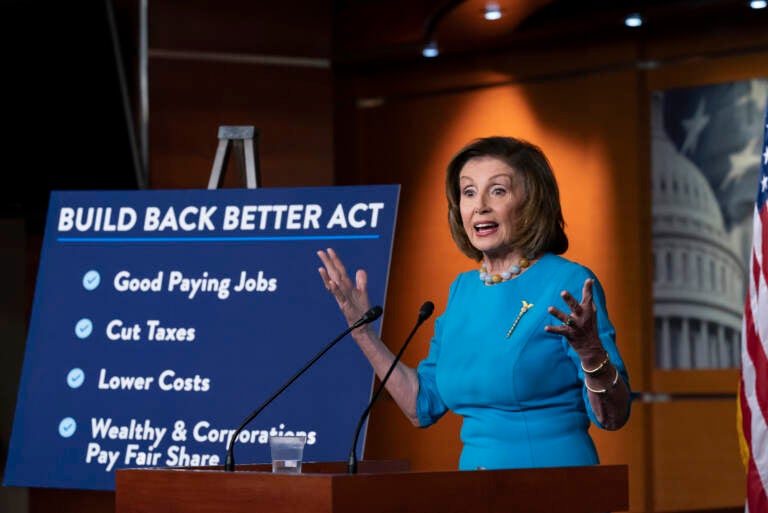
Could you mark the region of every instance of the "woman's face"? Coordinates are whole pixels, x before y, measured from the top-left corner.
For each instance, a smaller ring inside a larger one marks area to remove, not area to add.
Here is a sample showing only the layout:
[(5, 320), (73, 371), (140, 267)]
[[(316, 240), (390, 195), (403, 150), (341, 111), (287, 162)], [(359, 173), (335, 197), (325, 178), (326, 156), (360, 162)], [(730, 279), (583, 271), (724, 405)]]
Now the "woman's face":
[(496, 257), (503, 257), (516, 248), (512, 246), (516, 234), (517, 216), (525, 195), (523, 181), (521, 175), (501, 160), (493, 157), (477, 157), (468, 160), (459, 173), (460, 209), (464, 229), (472, 245), (487, 256)]

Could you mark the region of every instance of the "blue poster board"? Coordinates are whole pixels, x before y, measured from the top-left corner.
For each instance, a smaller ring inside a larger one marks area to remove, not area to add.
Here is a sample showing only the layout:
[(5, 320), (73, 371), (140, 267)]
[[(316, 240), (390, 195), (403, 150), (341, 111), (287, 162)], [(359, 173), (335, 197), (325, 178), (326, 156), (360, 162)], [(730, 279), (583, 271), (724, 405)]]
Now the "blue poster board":
[[(223, 465), (229, 438), (242, 421), (348, 326), (333, 299), (319, 278), (317, 250), (332, 247), (341, 255), (352, 274), (356, 268), (368, 268), (371, 303), (384, 305), (399, 191), (399, 185), (318, 188), (52, 192), (4, 483), (19, 486), (113, 490), (116, 468)], [(370, 397), (374, 373), (350, 336), (338, 343), (243, 430), (234, 447), (237, 463), (269, 462), (268, 436), (280, 433), (307, 433), (304, 461), (346, 461), (356, 425)], [(381, 319), (372, 325), (379, 331)]]

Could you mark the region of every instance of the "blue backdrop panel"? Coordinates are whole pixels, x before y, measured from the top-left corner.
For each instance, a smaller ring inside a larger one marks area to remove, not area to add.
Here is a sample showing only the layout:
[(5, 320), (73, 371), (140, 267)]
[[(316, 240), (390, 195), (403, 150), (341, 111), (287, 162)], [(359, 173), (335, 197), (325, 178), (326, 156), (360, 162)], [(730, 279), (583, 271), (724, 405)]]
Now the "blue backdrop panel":
[[(116, 468), (154, 466), (222, 465), (231, 431), (348, 326), (325, 288), (317, 272), (321, 263), (315, 251), (333, 246), (353, 273), (358, 268), (368, 268), (371, 302), (384, 306), (399, 190), (399, 185), (319, 188), (55, 192), (51, 196), (4, 485), (112, 490)], [(237, 463), (269, 462), (268, 435), (283, 432), (308, 434), (304, 457), (308, 461), (346, 461), (356, 424), (370, 397), (374, 374), (350, 336), (336, 345), (245, 428), (234, 449)]]

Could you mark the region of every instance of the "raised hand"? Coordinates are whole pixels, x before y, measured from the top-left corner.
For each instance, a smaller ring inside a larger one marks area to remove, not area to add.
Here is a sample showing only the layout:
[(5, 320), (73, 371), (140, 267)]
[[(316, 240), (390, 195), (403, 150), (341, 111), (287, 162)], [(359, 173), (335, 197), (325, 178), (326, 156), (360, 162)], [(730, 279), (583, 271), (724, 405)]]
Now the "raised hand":
[(353, 283), (342, 261), (333, 249), (330, 248), (324, 251), (320, 249), (317, 253), (323, 264), (318, 270), (326, 288), (335, 298), (341, 311), (350, 325), (355, 322), (371, 307), (367, 291), (367, 273), (363, 270), (357, 270), (355, 277), (355, 283)]
[(588, 278), (583, 285), (582, 298), (580, 303), (567, 291), (561, 292), (561, 296), (571, 310), (570, 315), (553, 306), (548, 307), (549, 313), (562, 322), (562, 325), (546, 326), (545, 331), (565, 336), (575, 351), (580, 354), (584, 351), (603, 348), (598, 336), (596, 308), (593, 301), (592, 287), (594, 282), (593, 278)]

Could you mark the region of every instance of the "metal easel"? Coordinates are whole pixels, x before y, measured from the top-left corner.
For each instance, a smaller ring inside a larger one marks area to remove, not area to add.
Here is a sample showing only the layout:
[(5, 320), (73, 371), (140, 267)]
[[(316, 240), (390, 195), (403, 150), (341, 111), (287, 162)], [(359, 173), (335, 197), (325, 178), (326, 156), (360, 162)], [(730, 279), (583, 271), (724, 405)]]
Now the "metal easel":
[(236, 160), (241, 180), (250, 190), (258, 187), (260, 175), (258, 153), (258, 133), (253, 126), (220, 126), (218, 132), (219, 141), (207, 189), (215, 189), (220, 187), (223, 181), (223, 174), (228, 164), (230, 143), (235, 147)]

